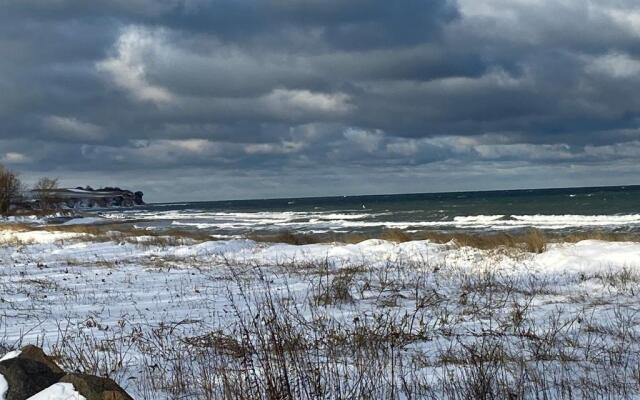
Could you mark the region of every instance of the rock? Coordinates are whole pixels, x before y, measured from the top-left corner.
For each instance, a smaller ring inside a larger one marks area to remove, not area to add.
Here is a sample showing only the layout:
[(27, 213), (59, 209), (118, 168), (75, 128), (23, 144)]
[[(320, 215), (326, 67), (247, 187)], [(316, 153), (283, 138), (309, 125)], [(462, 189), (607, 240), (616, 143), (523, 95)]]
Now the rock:
[(50, 368), (52, 372), (60, 374), (64, 374), (64, 370), (57, 365), (50, 356), (46, 355), (42, 349), (36, 346), (32, 345), (28, 345), (20, 348), (20, 353), (17, 358), (28, 359), (39, 362), (46, 365)]
[[(0, 361), (0, 372), (8, 387), (4, 400), (26, 400), (35, 395), (39, 395), (38, 399), (59, 398), (71, 398), (69, 394), (78, 393), (88, 400), (134, 400), (122, 388), (111, 379), (83, 374), (67, 374), (48, 356), (39, 347), (28, 345), (18, 351), (9, 353), (8, 358)], [(4, 389), (0, 383), (0, 392)]]
[(144, 195), (142, 191), (136, 191), (134, 194), (134, 203), (137, 205), (144, 205), (143, 196)]
[[(109, 187), (95, 190), (91, 188), (79, 189), (65, 189), (63, 188), (46, 191), (47, 203), (55, 208), (72, 209), (122, 207), (132, 207), (138, 205), (144, 205), (143, 194), (141, 191), (134, 192), (116, 187)], [(24, 192), (24, 200), (22, 207), (26, 209), (40, 209), (44, 206), (41, 200), (43, 194), (41, 190), (34, 190)]]
[(8, 386), (8, 390), (4, 400), (24, 400), (54, 384), (65, 374), (41, 349), (34, 346), (25, 346), (16, 357), (4, 360), (0, 362), (0, 373), (6, 381)]
[(88, 400), (134, 400), (123, 389), (112, 380), (108, 378), (103, 378), (95, 376), (83, 374), (74, 374), (76, 373), (63, 376), (59, 381), (61, 383), (71, 383), (77, 392), (78, 392)]

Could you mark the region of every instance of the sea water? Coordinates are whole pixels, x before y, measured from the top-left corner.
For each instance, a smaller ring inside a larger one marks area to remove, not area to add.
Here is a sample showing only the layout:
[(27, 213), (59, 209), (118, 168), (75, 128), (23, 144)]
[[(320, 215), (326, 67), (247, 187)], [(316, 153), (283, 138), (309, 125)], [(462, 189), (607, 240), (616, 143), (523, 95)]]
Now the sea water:
[(104, 210), (99, 213), (102, 217), (123, 221), (130, 221), (141, 227), (203, 230), (215, 235), (236, 236), (252, 232), (288, 231), (314, 233), (343, 232), (369, 233), (394, 228), (410, 231), (431, 230), (456, 231), (515, 231), (534, 227), (539, 229), (561, 231), (600, 230), (622, 232), (640, 232), (640, 186), (605, 187), (458, 192), (299, 198), (289, 198), (154, 204), (128, 209)]

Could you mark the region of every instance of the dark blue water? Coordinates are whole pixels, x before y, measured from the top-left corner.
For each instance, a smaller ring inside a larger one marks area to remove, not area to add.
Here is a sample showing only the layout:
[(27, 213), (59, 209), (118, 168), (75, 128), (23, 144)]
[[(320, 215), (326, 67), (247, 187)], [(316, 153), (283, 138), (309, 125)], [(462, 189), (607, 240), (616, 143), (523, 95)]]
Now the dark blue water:
[(106, 217), (134, 220), (145, 226), (170, 227), (206, 230), (214, 234), (235, 235), (258, 231), (290, 230), (308, 232), (356, 232), (395, 228), (410, 230), (436, 229), (441, 230), (513, 230), (535, 227), (551, 230), (572, 230), (599, 229), (613, 231), (640, 231), (640, 186), (617, 186), (612, 187), (548, 189), (380, 195), (223, 201), (170, 204), (152, 204), (134, 209), (102, 213)]

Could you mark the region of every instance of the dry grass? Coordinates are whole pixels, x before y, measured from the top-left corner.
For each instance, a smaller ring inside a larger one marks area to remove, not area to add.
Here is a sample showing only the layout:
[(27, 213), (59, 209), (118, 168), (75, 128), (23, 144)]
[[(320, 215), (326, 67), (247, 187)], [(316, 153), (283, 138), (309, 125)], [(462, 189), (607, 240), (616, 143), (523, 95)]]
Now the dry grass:
[(350, 303), (354, 300), (351, 293), (351, 289), (356, 272), (350, 269), (339, 270), (339, 273), (331, 278), (328, 274), (325, 276), (326, 282), (321, 280), (318, 289), (319, 293), (315, 297), (315, 301), (320, 305), (333, 305)]
[(437, 243), (448, 243), (452, 242), (461, 247), (471, 247), (481, 249), (494, 249), (502, 247), (523, 249), (529, 252), (540, 253), (546, 249), (547, 239), (542, 231), (535, 229), (522, 233), (513, 234), (505, 233), (471, 233), (432, 231), (409, 232), (397, 229), (388, 229), (375, 234), (366, 235), (359, 233), (332, 233), (314, 234), (285, 231), (272, 234), (262, 234), (254, 233), (247, 236), (251, 239), (260, 242), (285, 243), (295, 245), (301, 245), (332, 242), (349, 243), (357, 243), (370, 239), (380, 239), (400, 243), (416, 240), (427, 240)]
[(408, 233), (399, 229), (389, 229), (383, 231), (380, 235), (380, 239), (401, 243), (402, 242), (407, 242), (415, 239)]
[(0, 223), (0, 231), (17, 232), (22, 232), (37, 229), (32, 226), (27, 224), (21, 223)]
[(252, 233), (247, 236), (248, 238), (257, 242), (284, 243), (294, 245), (303, 245), (319, 243), (323, 243), (323, 238), (319, 235), (286, 231), (283, 231), (271, 234), (264, 234)]
[(324, 233), (316, 234), (285, 231), (274, 233), (250, 233), (247, 237), (258, 242), (283, 243), (295, 245), (301, 245), (336, 242), (354, 244), (371, 239), (381, 239), (399, 243), (417, 240), (428, 240), (439, 244), (453, 243), (461, 247), (470, 247), (485, 250), (503, 248), (521, 250), (532, 253), (543, 253), (547, 248), (549, 243), (573, 243), (584, 240), (596, 240), (620, 242), (626, 241), (633, 242), (640, 242), (640, 233), (598, 231), (598, 230), (579, 232), (550, 232), (532, 228), (525, 231), (517, 232), (478, 233), (468, 232), (450, 232), (433, 230), (410, 232), (398, 229), (388, 229), (375, 233)]
[(148, 245), (166, 246), (182, 244), (187, 240), (195, 242), (201, 242), (215, 240), (211, 235), (203, 231), (189, 231), (176, 229), (150, 230), (139, 228), (130, 223), (94, 224), (62, 225), (46, 225), (38, 226), (19, 223), (12, 223), (10, 224), (0, 224), (0, 231), (18, 232), (35, 231), (58, 232), (74, 233), (88, 236), (87, 239), (97, 241), (106, 241), (115, 240)]
[(588, 231), (584, 232), (578, 232), (565, 234), (563, 233), (551, 233), (547, 234), (548, 239), (554, 242), (566, 242), (573, 243), (585, 240), (597, 240), (615, 242), (640, 242), (640, 233), (635, 232), (617, 232), (595, 231)]
[[(61, 365), (89, 373), (110, 376), (135, 388), (141, 399), (156, 399), (160, 393), (173, 398), (198, 399), (396, 399), (493, 399), (636, 398), (640, 393), (637, 363), (638, 354), (637, 315), (628, 304), (617, 306), (607, 321), (579, 308), (569, 312), (544, 306), (539, 300), (542, 293), (525, 293), (517, 287), (523, 284), (493, 271), (472, 272), (461, 280), (459, 288), (477, 296), (468, 306), (463, 327), (450, 306), (460, 292), (442, 293), (443, 299), (428, 306), (418, 306), (419, 295), (411, 299), (410, 292), (432, 292), (438, 288), (427, 282), (412, 281), (416, 287), (403, 289), (410, 307), (398, 311), (384, 307), (365, 313), (354, 313), (352, 322), (341, 321), (326, 311), (338, 306), (347, 311), (358, 301), (350, 295), (356, 279), (376, 280), (369, 272), (337, 271), (320, 289), (325, 289), (330, 300), (311, 299), (306, 303), (291, 299), (291, 290), (277, 290), (261, 271), (257, 290), (244, 291), (245, 278), (229, 282), (229, 290), (238, 289), (230, 298), (229, 311), (232, 319), (219, 327), (201, 326), (189, 321), (140, 326), (128, 321), (107, 330), (96, 320), (85, 321), (91, 330), (68, 329), (70, 320), (59, 329), (59, 337), (52, 347), (54, 356)], [(372, 299), (408, 285), (396, 276), (390, 286), (370, 283)], [(639, 281), (630, 279), (624, 270), (614, 281), (622, 279), (637, 287)], [(141, 363), (134, 367), (127, 362), (133, 353)], [(405, 265), (388, 267), (401, 272)], [(126, 382), (132, 373), (137, 379)], [(194, 336), (194, 329), (203, 329)], [(542, 311), (546, 317), (535, 316)]]
[(543, 253), (546, 249), (547, 245), (547, 241), (543, 233), (539, 230), (535, 229), (530, 229), (524, 236), (524, 242), (526, 250), (531, 253)]
[[(415, 231), (410, 232), (398, 229), (385, 229), (377, 232), (365, 233), (358, 232), (340, 233), (333, 232), (323, 233), (312, 233), (289, 231), (283, 231), (272, 233), (258, 232), (248, 233), (246, 237), (257, 242), (282, 243), (294, 245), (303, 245), (334, 242), (356, 244), (369, 239), (381, 239), (399, 243), (417, 240), (428, 240), (440, 244), (451, 243), (461, 247), (469, 247), (486, 250), (503, 248), (521, 250), (532, 253), (541, 253), (545, 251), (549, 243), (573, 243), (584, 240), (623, 241), (631, 241), (640, 242), (640, 233), (626, 232), (589, 231), (579, 232), (549, 232), (533, 228), (525, 231), (488, 233), (462, 232), (451, 232), (435, 230)], [(89, 240), (101, 241), (118, 240), (152, 246), (155, 245), (164, 247), (174, 245), (184, 244), (189, 241), (198, 242), (217, 240), (206, 231), (173, 229), (149, 230), (135, 227), (132, 222), (125, 223), (72, 225), (50, 225), (36, 226), (22, 223), (0, 224), (0, 231), (21, 232), (35, 230), (54, 232), (67, 232), (87, 235)]]

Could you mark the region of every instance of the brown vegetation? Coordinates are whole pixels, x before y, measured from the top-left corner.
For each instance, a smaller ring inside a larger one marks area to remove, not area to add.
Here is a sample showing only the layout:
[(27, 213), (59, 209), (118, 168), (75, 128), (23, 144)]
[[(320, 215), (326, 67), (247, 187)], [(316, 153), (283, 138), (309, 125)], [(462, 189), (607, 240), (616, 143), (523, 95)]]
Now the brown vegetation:
[(11, 208), (12, 203), (16, 201), (20, 194), (22, 186), (17, 174), (5, 168), (4, 166), (0, 165), (0, 215), (7, 215)]
[[(97, 224), (97, 225), (86, 224), (70, 225), (48, 225), (36, 226), (20, 223), (10, 223), (6, 224), (0, 224), (0, 231), (20, 232), (33, 231), (63, 232), (74, 233), (80, 235), (86, 235), (81, 238), (87, 241), (101, 242), (114, 241), (121, 243), (125, 242), (139, 245), (145, 247), (165, 247), (183, 245), (215, 240), (217, 239), (205, 232), (199, 231), (188, 231), (175, 229), (159, 230), (148, 230), (136, 227), (130, 223)], [(12, 243), (16, 245), (21, 244), (19, 240), (15, 239), (4, 244)]]
[(327, 233), (315, 234), (286, 231), (275, 233), (253, 233), (248, 235), (249, 239), (259, 242), (285, 243), (295, 245), (300, 245), (337, 242), (354, 244), (370, 239), (381, 239), (399, 243), (417, 240), (428, 240), (440, 244), (451, 243), (461, 247), (470, 247), (486, 250), (500, 248), (508, 248), (519, 249), (534, 253), (541, 253), (545, 251), (549, 243), (573, 243), (584, 240), (621, 241), (640, 241), (640, 233), (596, 231), (568, 232), (544, 232), (538, 229), (533, 228), (522, 232), (512, 233), (503, 232), (493, 233), (487, 233), (432, 231), (425, 231), (409, 232), (398, 229), (389, 229), (370, 234), (358, 233)]
[(59, 188), (58, 183), (58, 179), (56, 178), (42, 177), (44, 178), (40, 178), (33, 188), (41, 210), (48, 211), (52, 210), (56, 208), (56, 203), (54, 195), (54, 191)]

